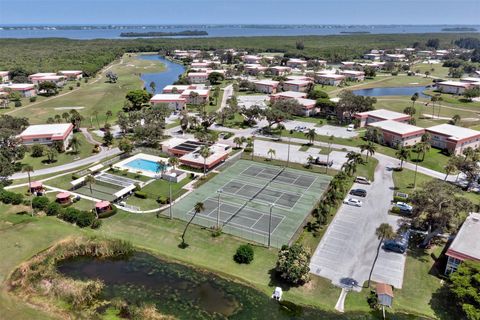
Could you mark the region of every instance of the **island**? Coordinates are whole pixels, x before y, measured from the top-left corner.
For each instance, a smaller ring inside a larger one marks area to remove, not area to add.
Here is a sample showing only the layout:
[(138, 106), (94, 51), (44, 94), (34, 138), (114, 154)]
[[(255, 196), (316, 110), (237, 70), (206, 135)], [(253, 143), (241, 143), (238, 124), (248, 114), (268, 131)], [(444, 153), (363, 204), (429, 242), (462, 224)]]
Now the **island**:
[(204, 31), (194, 30), (185, 30), (187, 31), (173, 32), (153, 32), (155, 31), (147, 32), (122, 32), (119, 37), (155, 37), (176, 36), (207, 36), (208, 32)]
[(475, 28), (471, 27), (446, 27), (448, 28), (444, 28), (440, 31), (457, 32), (472, 32), (479, 31)]
[(372, 32), (366, 31), (342, 31), (339, 33), (344, 34), (369, 34)]

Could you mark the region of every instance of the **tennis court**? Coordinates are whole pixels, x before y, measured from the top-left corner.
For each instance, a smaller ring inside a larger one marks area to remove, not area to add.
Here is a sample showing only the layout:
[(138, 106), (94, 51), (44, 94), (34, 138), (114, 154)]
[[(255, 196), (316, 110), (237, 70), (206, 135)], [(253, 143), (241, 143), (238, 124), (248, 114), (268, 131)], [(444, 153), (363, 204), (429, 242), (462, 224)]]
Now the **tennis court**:
[(117, 198), (113, 195), (125, 187), (120, 186), (101, 181), (102, 180), (96, 180), (96, 182), (91, 185), (91, 191), (90, 189), (90, 185), (87, 184), (73, 191), (77, 193), (95, 198), (102, 200), (113, 201)]
[(216, 226), (218, 220), (224, 232), (267, 245), (270, 229), (271, 246), (280, 247), (284, 244), (288, 244), (329, 184), (331, 177), (313, 173), (244, 160), (239, 160), (183, 199), (178, 203), (174, 205), (173, 212), (174, 216), (184, 220), (189, 220), (194, 213), (193, 208), (197, 202), (203, 202), (204, 210), (196, 214), (193, 223), (208, 227)]
[(100, 181), (119, 186), (123, 187), (127, 187), (133, 184), (137, 183), (141, 184), (141, 181), (120, 176), (111, 174), (104, 172), (102, 172), (97, 175), (95, 175), (95, 177), (96, 181)]

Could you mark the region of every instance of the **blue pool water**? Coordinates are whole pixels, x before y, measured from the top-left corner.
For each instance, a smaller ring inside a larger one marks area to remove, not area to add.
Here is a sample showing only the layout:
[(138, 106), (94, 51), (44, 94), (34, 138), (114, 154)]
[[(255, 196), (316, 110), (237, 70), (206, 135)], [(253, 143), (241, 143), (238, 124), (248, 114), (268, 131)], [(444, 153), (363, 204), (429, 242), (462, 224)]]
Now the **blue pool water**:
[(161, 167), (157, 162), (143, 159), (135, 159), (124, 165), (126, 166), (135, 169), (153, 172), (154, 173), (160, 172), (162, 168)]

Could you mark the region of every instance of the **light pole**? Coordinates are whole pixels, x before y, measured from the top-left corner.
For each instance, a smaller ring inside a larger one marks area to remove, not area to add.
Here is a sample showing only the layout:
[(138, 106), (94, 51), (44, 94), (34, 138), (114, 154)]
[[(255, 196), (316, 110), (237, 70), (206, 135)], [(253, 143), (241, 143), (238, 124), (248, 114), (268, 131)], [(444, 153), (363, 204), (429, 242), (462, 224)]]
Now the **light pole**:
[(287, 160), (287, 166), (286, 164), (287, 168), (289, 165), (290, 149), (290, 143), (291, 139), (289, 136), (288, 141), (288, 145)]
[(268, 248), (270, 248), (271, 242), (271, 229), (272, 215), (272, 211), (274, 207), (274, 204), (271, 204), (270, 206), (269, 215), (269, 219), (268, 236)]
[(169, 178), (169, 213), (170, 219), (173, 219), (172, 208), (172, 192), (171, 181)]
[(217, 220), (216, 225), (217, 223), (217, 229), (219, 229), (220, 223), (220, 196), (223, 191), (220, 188), (217, 192), (218, 194), (217, 211)]

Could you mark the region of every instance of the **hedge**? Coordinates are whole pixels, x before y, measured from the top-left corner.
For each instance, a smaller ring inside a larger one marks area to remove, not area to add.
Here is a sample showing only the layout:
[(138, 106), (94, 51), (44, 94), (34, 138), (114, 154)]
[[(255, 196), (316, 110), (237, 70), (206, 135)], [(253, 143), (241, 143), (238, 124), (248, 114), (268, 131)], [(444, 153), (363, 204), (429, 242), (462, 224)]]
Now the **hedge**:
[(134, 195), (139, 198), (144, 199), (146, 199), (148, 197), (146, 193), (141, 191), (135, 191)]
[(50, 201), (47, 197), (44, 196), (41, 196), (33, 198), (32, 203), (32, 207), (39, 210), (44, 211), (47, 207), (49, 205)]

